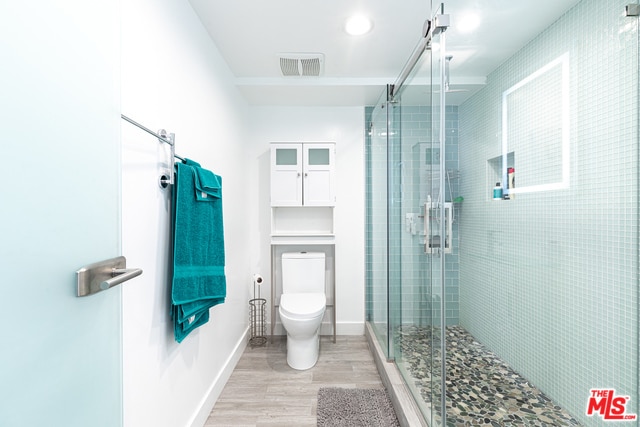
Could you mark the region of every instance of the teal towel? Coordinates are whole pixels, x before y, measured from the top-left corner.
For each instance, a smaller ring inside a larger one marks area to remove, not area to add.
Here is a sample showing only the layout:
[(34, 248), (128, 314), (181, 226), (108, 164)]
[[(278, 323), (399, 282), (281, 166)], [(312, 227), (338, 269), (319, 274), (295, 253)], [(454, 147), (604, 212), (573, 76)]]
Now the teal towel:
[[(182, 342), (185, 337), (191, 332), (198, 327), (208, 322), (209, 318), (209, 313), (208, 309), (201, 312), (198, 315), (194, 315), (193, 318), (188, 320), (184, 322), (178, 322), (174, 321), (174, 335), (175, 339), (178, 343)], [(174, 306), (174, 310), (178, 307)]]
[(222, 178), (201, 167), (198, 163), (186, 159), (185, 164), (179, 162), (175, 164), (176, 173), (174, 189), (174, 245), (173, 250), (172, 311), (175, 339), (180, 343), (190, 332), (208, 321), (210, 308), (225, 301), (226, 295), (226, 280), (224, 270), (225, 261), (221, 190)]
[(195, 178), (196, 198), (200, 201), (209, 201), (213, 202), (217, 199), (221, 198), (221, 179), (211, 171), (201, 168), (200, 164), (189, 159), (185, 159), (185, 163), (193, 168), (195, 172)]
[(180, 324), (188, 320), (190, 317), (199, 315), (203, 310), (207, 310), (212, 307), (219, 304), (224, 303), (226, 297), (219, 297), (217, 298), (204, 299), (189, 303), (180, 304), (176, 306), (178, 309), (175, 313)]

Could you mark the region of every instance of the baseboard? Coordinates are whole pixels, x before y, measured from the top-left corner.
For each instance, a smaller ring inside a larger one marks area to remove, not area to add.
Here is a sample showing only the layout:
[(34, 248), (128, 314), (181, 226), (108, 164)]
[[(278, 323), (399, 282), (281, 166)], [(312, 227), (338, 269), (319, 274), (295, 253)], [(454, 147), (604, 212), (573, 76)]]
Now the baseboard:
[[(362, 336), (365, 332), (365, 326), (364, 322), (337, 322), (337, 335), (357, 335)], [(330, 328), (327, 334), (332, 333)], [(332, 326), (328, 324), (329, 328)]]
[(249, 328), (247, 328), (238, 341), (232, 353), (226, 360), (223, 368), (213, 382), (208, 391), (201, 401), (197, 411), (187, 424), (190, 427), (203, 427), (205, 424), (215, 404), (231, 375), (234, 369), (241, 357), (248, 343)]

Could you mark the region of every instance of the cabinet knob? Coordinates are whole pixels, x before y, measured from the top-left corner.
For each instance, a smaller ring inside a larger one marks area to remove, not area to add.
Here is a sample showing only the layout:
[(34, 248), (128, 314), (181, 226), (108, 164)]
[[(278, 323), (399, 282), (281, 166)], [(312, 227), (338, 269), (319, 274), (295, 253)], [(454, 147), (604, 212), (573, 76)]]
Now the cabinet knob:
[(297, 175), (299, 178), (301, 175), (301, 173), (298, 172)]
[(304, 176), (307, 177), (308, 175), (308, 173), (304, 173)]

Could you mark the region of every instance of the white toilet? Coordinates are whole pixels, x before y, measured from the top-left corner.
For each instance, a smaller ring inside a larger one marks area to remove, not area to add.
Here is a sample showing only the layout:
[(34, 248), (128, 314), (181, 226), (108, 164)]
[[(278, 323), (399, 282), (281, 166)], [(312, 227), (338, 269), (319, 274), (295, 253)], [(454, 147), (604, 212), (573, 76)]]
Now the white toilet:
[(279, 312), (282, 323), (287, 332), (287, 362), (290, 367), (299, 370), (309, 369), (316, 364), (319, 353), (319, 331), (326, 307), (325, 284), (325, 254), (320, 252), (294, 252), (282, 254), (282, 276), (283, 292), (280, 299)]

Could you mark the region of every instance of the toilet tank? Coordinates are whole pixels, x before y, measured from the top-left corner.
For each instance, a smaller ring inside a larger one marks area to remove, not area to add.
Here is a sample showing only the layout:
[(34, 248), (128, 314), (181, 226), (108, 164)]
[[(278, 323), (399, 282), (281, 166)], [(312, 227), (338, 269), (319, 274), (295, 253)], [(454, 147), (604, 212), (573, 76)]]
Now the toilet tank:
[(288, 252), (282, 254), (282, 273), (283, 293), (325, 293), (325, 254), (322, 252)]

